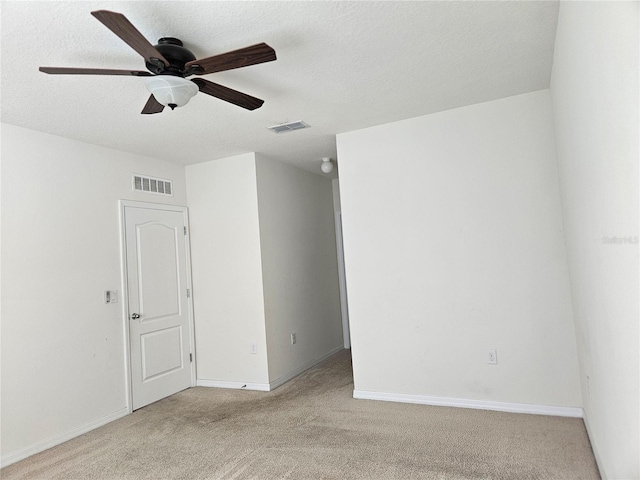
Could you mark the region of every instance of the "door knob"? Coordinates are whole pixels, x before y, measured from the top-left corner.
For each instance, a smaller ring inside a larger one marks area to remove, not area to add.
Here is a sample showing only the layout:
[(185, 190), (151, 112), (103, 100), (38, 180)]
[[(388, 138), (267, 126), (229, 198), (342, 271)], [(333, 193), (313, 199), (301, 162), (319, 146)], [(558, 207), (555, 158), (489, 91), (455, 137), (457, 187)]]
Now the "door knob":
[(132, 313), (130, 316), (130, 317), (132, 320), (137, 319), (141, 318), (139, 317), (141, 316), (137, 313)]

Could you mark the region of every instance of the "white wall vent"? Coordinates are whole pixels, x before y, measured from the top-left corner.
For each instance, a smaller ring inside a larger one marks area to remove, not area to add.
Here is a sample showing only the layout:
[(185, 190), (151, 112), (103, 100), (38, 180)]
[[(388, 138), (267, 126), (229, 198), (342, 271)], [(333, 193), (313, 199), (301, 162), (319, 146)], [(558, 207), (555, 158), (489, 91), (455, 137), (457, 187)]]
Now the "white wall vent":
[(267, 128), (272, 131), (276, 133), (282, 133), (301, 129), (310, 128), (310, 126), (302, 121), (297, 121), (295, 122), (291, 122), (272, 126)]
[(147, 193), (172, 196), (173, 195), (172, 182), (169, 180), (145, 176), (137, 174), (133, 174), (133, 190)]

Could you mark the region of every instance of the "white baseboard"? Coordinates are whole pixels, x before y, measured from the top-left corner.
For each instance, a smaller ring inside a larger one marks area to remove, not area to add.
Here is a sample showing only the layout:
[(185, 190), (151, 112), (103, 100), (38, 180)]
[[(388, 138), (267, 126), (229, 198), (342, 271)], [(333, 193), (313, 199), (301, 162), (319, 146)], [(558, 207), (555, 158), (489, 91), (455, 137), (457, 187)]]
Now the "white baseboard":
[(34, 444), (30, 445), (12, 453), (2, 456), (0, 462), (0, 466), (4, 467), (17, 462), (35, 454), (58, 445), (74, 438), (104, 425), (125, 416), (130, 413), (128, 408), (125, 407), (94, 421), (80, 426), (63, 433)]
[(196, 379), (196, 386), (217, 388), (240, 389), (262, 391), (271, 391), (297, 376), (307, 370), (317, 365), (343, 349), (342, 344), (323, 355), (306, 363), (301, 366), (290, 371), (269, 383), (257, 383), (221, 381), (202, 379)]
[(377, 400), (384, 401), (430, 405), (456, 407), (507, 412), (581, 418), (585, 415), (581, 407), (570, 407), (539, 405), (476, 400), (418, 395), (389, 393), (355, 390), (353, 392), (353, 398), (358, 399)]
[(343, 350), (344, 349), (342, 345), (340, 345), (325, 354), (310, 361), (290, 371), (270, 382), (270, 389), (272, 390), (278, 387), (309, 369), (321, 363), (333, 355)]
[(201, 379), (196, 379), (196, 386), (205, 387), (221, 388), (234, 389), (255, 390), (260, 391), (270, 391), (270, 387), (268, 383), (260, 383), (238, 382), (220, 381)]

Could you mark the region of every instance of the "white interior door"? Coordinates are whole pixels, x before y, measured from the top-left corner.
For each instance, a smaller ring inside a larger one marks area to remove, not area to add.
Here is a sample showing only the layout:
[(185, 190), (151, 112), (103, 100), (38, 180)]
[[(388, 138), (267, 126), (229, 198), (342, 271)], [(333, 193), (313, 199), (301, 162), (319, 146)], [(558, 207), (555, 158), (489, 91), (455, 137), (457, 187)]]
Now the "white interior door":
[(132, 406), (134, 410), (191, 386), (191, 339), (187, 283), (187, 249), (185, 211), (125, 206), (124, 212), (129, 333)]

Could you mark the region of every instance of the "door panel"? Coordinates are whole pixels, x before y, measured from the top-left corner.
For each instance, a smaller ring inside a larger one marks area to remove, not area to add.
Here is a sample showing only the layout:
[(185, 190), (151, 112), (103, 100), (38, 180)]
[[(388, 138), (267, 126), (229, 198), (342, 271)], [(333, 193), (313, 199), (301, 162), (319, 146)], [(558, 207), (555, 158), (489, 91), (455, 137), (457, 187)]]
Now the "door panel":
[(140, 310), (146, 314), (140, 319), (144, 322), (156, 320), (162, 317), (180, 314), (180, 283), (178, 255), (178, 249), (179, 241), (176, 229), (163, 224), (153, 222), (136, 226), (138, 262), (138, 292), (140, 304)]
[(160, 375), (171, 373), (183, 367), (182, 360), (184, 352), (182, 350), (182, 334), (181, 327), (174, 327), (159, 331), (155, 331), (141, 335), (142, 382), (151, 380)]
[(132, 400), (134, 410), (191, 386), (190, 342), (191, 337), (187, 293), (187, 245), (184, 233), (185, 217), (182, 211), (125, 206), (124, 210), (125, 224), (126, 267), (127, 277)]

